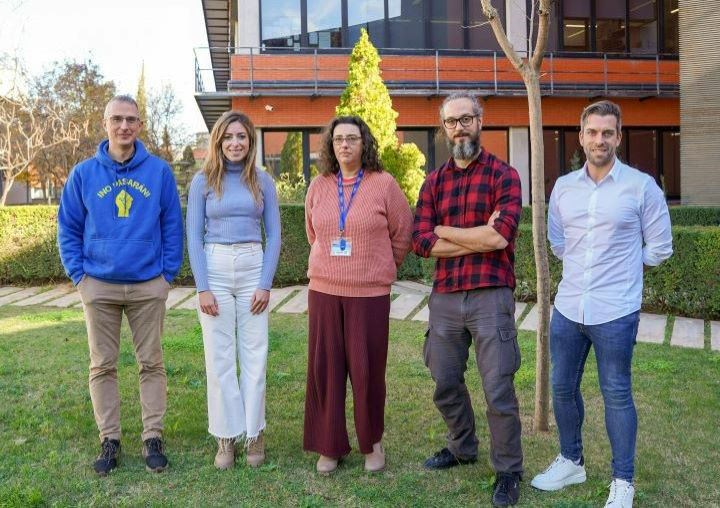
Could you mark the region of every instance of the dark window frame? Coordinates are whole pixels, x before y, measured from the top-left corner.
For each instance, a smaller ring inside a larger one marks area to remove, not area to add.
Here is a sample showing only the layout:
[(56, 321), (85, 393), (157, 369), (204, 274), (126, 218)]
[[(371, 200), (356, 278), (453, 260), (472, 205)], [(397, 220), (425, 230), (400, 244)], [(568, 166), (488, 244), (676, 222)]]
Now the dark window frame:
[[(307, 0), (298, 0), (300, 7), (300, 19), (301, 23), (300, 44), (300, 48), (276, 48), (270, 47), (266, 50), (280, 49), (285, 50), (311, 50), (317, 47), (309, 45), (309, 33), (307, 29), (307, 21), (308, 17)], [(341, 47), (321, 49), (349, 49), (353, 47), (349, 45), (348, 4), (349, 0), (339, 0), (341, 11), (341, 26), (335, 28), (340, 30), (341, 36)], [(416, 48), (422, 50), (431, 50), (440, 49), (431, 47), (431, 13), (430, 0), (426, 0), (423, 4), (423, 18), (421, 22), (423, 27), (424, 33), (425, 48)], [(458, 49), (470, 50), (469, 17), (470, 2), (476, 0), (463, 0), (463, 27), (463, 47)], [(379, 48), (386, 48), (390, 47), (389, 41), (390, 35), (389, 0), (384, 0), (384, 31), (382, 44), (378, 45)], [(260, 47), (264, 47), (262, 15), (262, 0), (260, 0), (258, 20)], [(507, 28), (507, 9), (504, 9), (504, 15), (502, 20), (503, 26)]]
[[(629, 0), (625, 0), (625, 51), (617, 54), (623, 57), (642, 58), (653, 57), (658, 54), (661, 58), (678, 59), (678, 53), (670, 53), (666, 52), (665, 43), (665, 20), (664, 16), (665, 10), (665, 3), (671, 0), (657, 0), (656, 7), (656, 43), (657, 47), (655, 53), (632, 53), (630, 50), (630, 31), (629, 27), (630, 15), (630, 4)], [(558, 0), (553, 6), (551, 14), (557, 27), (557, 38), (556, 45), (559, 49), (556, 53), (560, 53), (564, 52), (564, 36), (563, 15), (565, 2), (574, 0)], [(596, 28), (597, 21), (596, 10), (597, 2), (602, 0), (590, 0), (590, 50), (583, 53), (597, 53)], [(532, 4), (532, 0), (526, 0), (526, 12), (528, 12)], [(529, 34), (529, 18), (527, 22)]]

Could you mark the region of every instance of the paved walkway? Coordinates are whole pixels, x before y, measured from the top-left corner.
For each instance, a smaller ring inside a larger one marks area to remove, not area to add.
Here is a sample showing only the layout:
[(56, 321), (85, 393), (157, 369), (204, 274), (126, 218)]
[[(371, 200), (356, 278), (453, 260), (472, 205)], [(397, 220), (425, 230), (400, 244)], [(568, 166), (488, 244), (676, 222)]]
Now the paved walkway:
[[(78, 308), (82, 306), (79, 295), (70, 284), (62, 284), (52, 288), (0, 286), (0, 306), (8, 305), (21, 306), (37, 305), (61, 308), (73, 307)], [(401, 281), (394, 284), (392, 288), (391, 319), (427, 322), (429, 315), (427, 300), (431, 290), (429, 286), (409, 281)], [(700, 319), (675, 317), (669, 332), (671, 346), (699, 349), (705, 349), (705, 334), (706, 322)], [(285, 313), (303, 313), (307, 311), (307, 286), (290, 286), (272, 289), (269, 307), (272, 312)], [(641, 313), (637, 342), (664, 344), (668, 325), (668, 316), (645, 313)], [(195, 289), (191, 287), (177, 287), (170, 290), (166, 304), (167, 309), (195, 310)], [(538, 325), (537, 305), (517, 302), (515, 316), (517, 325), (521, 330), (534, 331)], [(720, 321), (710, 321), (708, 327), (710, 331), (710, 349), (720, 352)]]

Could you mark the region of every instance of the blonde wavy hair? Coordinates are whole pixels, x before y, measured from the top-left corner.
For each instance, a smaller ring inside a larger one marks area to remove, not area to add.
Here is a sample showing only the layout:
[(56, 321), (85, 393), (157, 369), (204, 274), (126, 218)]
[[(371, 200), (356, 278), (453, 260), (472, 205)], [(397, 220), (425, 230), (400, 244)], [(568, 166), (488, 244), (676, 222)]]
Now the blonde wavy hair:
[(212, 188), (219, 198), (223, 194), (222, 183), (226, 162), (222, 150), (223, 137), (230, 123), (238, 122), (245, 128), (249, 141), (248, 153), (244, 161), (244, 166), (243, 174), (246, 184), (252, 195), (255, 203), (259, 207), (263, 201), (256, 167), (257, 143), (255, 127), (249, 117), (242, 112), (231, 110), (226, 112), (217, 120), (210, 133), (208, 155), (203, 166), (203, 172), (206, 178), (207, 188)]

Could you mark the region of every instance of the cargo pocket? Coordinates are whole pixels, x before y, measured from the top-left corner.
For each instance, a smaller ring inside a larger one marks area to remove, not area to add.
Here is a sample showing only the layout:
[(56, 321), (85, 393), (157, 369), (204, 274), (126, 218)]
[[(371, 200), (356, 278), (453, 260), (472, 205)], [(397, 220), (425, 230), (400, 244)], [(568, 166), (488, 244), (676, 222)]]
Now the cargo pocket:
[(429, 326), (425, 333), (425, 338), (423, 346), (423, 353), (424, 363), (427, 368), (429, 368), (429, 336), (431, 330)]
[(499, 355), (499, 368), (501, 376), (513, 375), (520, 368), (521, 360), (517, 338), (517, 329), (502, 329), (498, 328), (498, 335), (500, 340)]

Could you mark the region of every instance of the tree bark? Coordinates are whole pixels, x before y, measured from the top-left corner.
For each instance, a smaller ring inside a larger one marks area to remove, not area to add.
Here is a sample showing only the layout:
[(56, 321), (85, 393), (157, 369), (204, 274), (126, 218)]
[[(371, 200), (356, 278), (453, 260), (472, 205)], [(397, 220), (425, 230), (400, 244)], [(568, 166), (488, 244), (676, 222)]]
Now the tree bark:
[(497, 15), (497, 10), (493, 8), (489, 0), (481, 0), (482, 8), (505, 55), (522, 77), (527, 91), (529, 112), (529, 123), (531, 150), (531, 185), (534, 253), (537, 277), (537, 302), (539, 318), (536, 340), (536, 375), (534, 421), (534, 430), (547, 431), (549, 427), (549, 350), (548, 336), (550, 301), (549, 266), (546, 240), (544, 170), (544, 156), (540, 80), (540, 71), (546, 47), (551, 0), (535, 0), (531, 3), (533, 11), (537, 7), (539, 16), (538, 31), (535, 47), (532, 47), (532, 40), (528, 41), (529, 54), (527, 59), (520, 58), (511, 44)]

